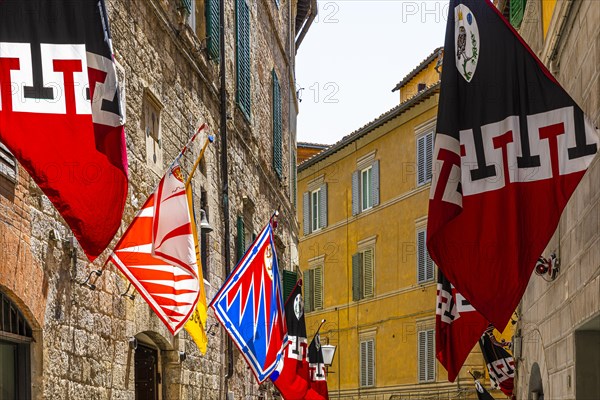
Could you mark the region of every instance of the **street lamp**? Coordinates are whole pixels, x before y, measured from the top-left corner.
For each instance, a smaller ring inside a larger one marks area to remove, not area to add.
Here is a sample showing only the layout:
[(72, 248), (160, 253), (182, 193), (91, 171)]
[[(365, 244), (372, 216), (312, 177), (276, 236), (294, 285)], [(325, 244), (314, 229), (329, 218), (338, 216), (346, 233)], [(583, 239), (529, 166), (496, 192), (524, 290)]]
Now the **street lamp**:
[(213, 229), (209, 223), (204, 209), (200, 209), (201, 221), (200, 220), (201, 233), (209, 233), (213, 231)]
[(321, 348), (323, 356), (323, 361), (326, 366), (330, 366), (332, 365), (336, 349), (335, 345), (326, 344), (321, 346)]

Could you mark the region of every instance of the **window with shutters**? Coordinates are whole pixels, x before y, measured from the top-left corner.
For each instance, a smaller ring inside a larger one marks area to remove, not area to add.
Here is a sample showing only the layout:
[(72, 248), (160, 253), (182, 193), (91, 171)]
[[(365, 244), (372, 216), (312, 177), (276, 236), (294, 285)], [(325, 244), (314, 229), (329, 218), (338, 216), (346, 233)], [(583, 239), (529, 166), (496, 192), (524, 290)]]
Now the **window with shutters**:
[(323, 266), (319, 265), (311, 268), (304, 271), (303, 276), (305, 311), (309, 312), (323, 309)]
[(236, 0), (236, 73), (237, 81), (236, 100), (244, 116), (249, 122), (251, 115), (251, 73), (250, 50), (250, 9), (247, 0)]
[(375, 338), (370, 338), (368, 339), (360, 341), (360, 387), (370, 387), (375, 386)]
[(304, 234), (306, 235), (319, 230), (327, 226), (327, 183), (323, 183), (321, 179), (315, 184), (308, 186), (310, 191), (305, 192), (303, 198), (303, 216)]
[(277, 175), (280, 179), (283, 177), (282, 160), (282, 106), (279, 81), (274, 68), (272, 72), (273, 88), (273, 115), (272, 113), (273, 121), (273, 167)]
[(378, 205), (380, 201), (379, 198), (379, 160), (374, 159), (375, 152), (374, 151), (357, 162), (358, 169), (352, 174), (352, 209), (353, 215), (359, 214)]
[(433, 141), (433, 132), (429, 132), (417, 138), (417, 185), (419, 186), (430, 182), (432, 174)]
[(417, 230), (417, 239), (417, 282), (420, 284), (428, 282), (434, 280), (434, 264), (428, 252), (426, 244), (426, 230)]
[(374, 296), (375, 282), (375, 242), (376, 238), (372, 237), (361, 241), (358, 245), (358, 252), (353, 255), (352, 260), (352, 278), (353, 300), (357, 301)]
[(427, 330), (422, 330), (418, 332), (418, 379), (420, 383), (435, 381), (435, 365), (436, 367), (435, 358), (435, 346), (434, 339), (435, 341), (434, 329), (429, 329)]

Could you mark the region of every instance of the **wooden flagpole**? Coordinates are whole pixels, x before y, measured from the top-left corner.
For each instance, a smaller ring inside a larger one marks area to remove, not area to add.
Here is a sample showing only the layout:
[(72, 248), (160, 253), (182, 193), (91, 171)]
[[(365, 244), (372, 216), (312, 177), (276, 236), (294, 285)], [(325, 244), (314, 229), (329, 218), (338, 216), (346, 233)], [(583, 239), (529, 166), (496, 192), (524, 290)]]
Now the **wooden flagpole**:
[(210, 135), (209, 134), (204, 144), (198, 157), (195, 162), (191, 171), (190, 172), (185, 184), (185, 188), (187, 189), (191, 183), (191, 180), (200, 162), (203, 157), (205, 151), (208, 146), (208, 144), (214, 142), (214, 136)]

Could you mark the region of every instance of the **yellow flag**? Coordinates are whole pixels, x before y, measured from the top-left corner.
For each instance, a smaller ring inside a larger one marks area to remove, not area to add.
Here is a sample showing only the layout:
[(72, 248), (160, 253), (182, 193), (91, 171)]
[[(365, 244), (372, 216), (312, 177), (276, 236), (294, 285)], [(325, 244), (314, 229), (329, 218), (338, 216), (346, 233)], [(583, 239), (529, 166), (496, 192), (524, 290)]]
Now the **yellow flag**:
[(192, 222), (192, 231), (194, 239), (198, 266), (199, 292), (199, 299), (196, 308), (184, 327), (196, 344), (202, 354), (206, 354), (207, 346), (206, 324), (207, 316), (207, 305), (200, 253), (200, 247), (198, 241), (197, 230), (193, 211), (193, 207), (191, 185), (187, 185), (186, 189)]

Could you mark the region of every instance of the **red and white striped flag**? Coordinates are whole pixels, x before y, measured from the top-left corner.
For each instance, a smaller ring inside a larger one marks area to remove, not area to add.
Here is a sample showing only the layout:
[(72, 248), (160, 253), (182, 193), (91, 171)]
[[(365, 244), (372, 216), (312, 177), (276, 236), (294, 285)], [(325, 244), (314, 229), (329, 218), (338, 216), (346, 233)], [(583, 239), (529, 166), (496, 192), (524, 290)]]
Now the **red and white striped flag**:
[(153, 310), (164, 323), (172, 334), (176, 334), (184, 325), (194, 311), (199, 300), (200, 286), (198, 271), (198, 264), (193, 233), (192, 222), (187, 199), (185, 185), (179, 164), (174, 163), (163, 177), (154, 193), (152, 193), (115, 248), (110, 259), (127, 277)]

